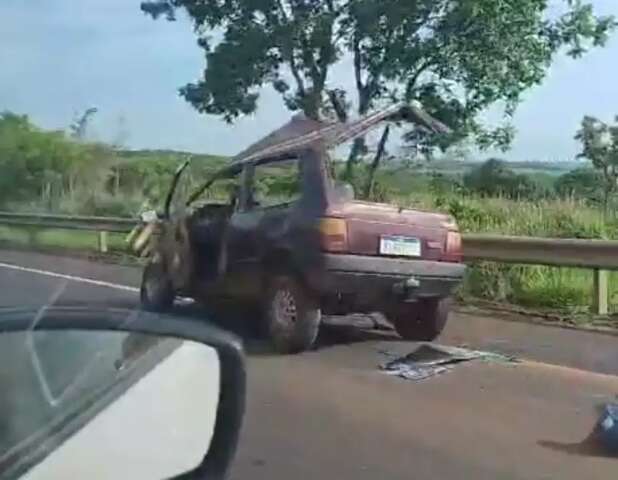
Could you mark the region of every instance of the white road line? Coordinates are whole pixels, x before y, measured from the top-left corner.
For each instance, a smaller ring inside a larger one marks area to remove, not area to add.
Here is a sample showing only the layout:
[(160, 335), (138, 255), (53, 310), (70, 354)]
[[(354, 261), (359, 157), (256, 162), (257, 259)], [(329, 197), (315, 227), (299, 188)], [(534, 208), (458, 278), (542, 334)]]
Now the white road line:
[(139, 292), (139, 288), (103, 281), (82, 277), (69, 275), (60, 273), (37, 269), (11, 264), (0, 262), (0, 267), (31, 273), (33, 273), (51, 277), (65, 279), (71, 281), (79, 282), (97, 286), (105, 287), (132, 292)]

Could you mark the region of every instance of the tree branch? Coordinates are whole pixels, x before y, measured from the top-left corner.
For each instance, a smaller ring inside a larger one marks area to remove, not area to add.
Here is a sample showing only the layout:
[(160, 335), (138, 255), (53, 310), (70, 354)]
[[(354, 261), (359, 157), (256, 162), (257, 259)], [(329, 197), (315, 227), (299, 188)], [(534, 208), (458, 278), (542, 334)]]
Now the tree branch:
[(328, 95), (338, 120), (342, 123), (346, 123), (348, 119), (347, 111), (341, 99), (338, 94), (336, 90), (328, 90)]
[(377, 151), (369, 170), (369, 174), (367, 180), (364, 191), (364, 198), (369, 199), (373, 191), (375, 182), (375, 174), (378, 169), (380, 165), (380, 162), (384, 154), (390, 131), (390, 125), (387, 124), (380, 139), (378, 146)]
[[(391, 30), (383, 41), (384, 47), (381, 60), (377, 66), (370, 71), (365, 84), (362, 88), (359, 88), (359, 114), (365, 114), (370, 106), (371, 100), (375, 94), (379, 86), (382, 73), (390, 60), (389, 56), (390, 44), (395, 33)], [(362, 66), (359, 54), (359, 64), (355, 66), (355, 71), (358, 71), (357, 76), (357, 89), (358, 87), (358, 80), (361, 76)]]
[[(289, 44), (281, 45), (281, 49), (283, 57), (288, 63), (293, 76), (296, 82), (299, 95), (304, 98), (306, 95), (306, 87), (295, 59), (294, 50), (294, 46)], [(283, 4), (282, 0), (276, 0), (278, 8), (282, 16), (286, 23), (291, 22)], [(278, 26), (281, 26), (280, 22)]]
[(365, 89), (362, 81), (362, 65), (360, 44), (360, 40), (357, 33), (355, 31), (353, 41), (354, 65), (354, 70), (357, 90), (360, 96), (361, 92)]
[(323, 44), (320, 50), (320, 57), (318, 62), (319, 76), (319, 86), (320, 90), (324, 88), (328, 71), (329, 64), (332, 60), (335, 54), (335, 47), (332, 40), (333, 35), (334, 17), (332, 18), (328, 26), (328, 43)]
[(415, 86), (418, 80), (423, 73), (432, 66), (433, 66), (434, 62), (430, 60), (428, 60), (421, 64), (412, 76), (406, 83), (406, 98), (410, 97)]
[(278, 7), (283, 17), (286, 22), (289, 22), (289, 16), (288, 16), (284, 6), (282, 0), (276, 0), (277, 4)]
[(300, 95), (304, 97), (306, 93), (305, 83), (297, 64), (294, 52), (294, 46), (289, 44), (285, 45), (281, 45), (281, 49), (283, 57), (287, 62), (289, 66), (293, 76), (297, 84), (297, 88)]

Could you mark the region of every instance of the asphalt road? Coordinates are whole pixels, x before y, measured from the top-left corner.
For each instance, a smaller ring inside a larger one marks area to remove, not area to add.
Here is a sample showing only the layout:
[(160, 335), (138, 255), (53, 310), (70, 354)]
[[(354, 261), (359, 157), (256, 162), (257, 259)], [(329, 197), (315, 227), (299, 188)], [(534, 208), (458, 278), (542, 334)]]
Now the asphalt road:
[[(403, 354), (413, 350), (413, 344), (398, 341), (392, 333), (359, 330), (342, 327), (323, 329), (316, 351), (289, 357), (274, 356), (262, 342), (247, 338), (249, 378), (248, 409), (239, 450), (232, 473), (233, 479), (411, 479), (459, 478), (490, 479), (603, 479), (615, 477), (618, 459), (605, 456), (588, 438), (597, 419), (597, 406), (614, 398), (618, 392), (618, 337), (507, 321), (497, 318), (455, 314), (440, 342), (455, 345), (461, 344), (517, 355), (522, 361), (515, 364), (472, 362), (457, 366), (452, 372), (416, 383), (384, 375), (376, 367), (387, 358), (384, 352)], [(86, 304), (128, 307), (137, 305), (136, 290), (120, 286), (137, 287), (140, 273), (136, 269), (88, 262), (83, 260), (4, 251), (0, 253), (0, 305), (40, 305), (55, 297), (56, 304)], [(177, 308), (179, 314), (199, 317), (205, 315), (196, 306)], [(74, 280), (46, 274), (38, 270), (82, 277)], [(229, 325), (241, 333), (246, 330), (236, 321)], [(7, 268), (6, 263), (34, 270), (26, 271)], [(115, 284), (92, 283), (88, 279)]]

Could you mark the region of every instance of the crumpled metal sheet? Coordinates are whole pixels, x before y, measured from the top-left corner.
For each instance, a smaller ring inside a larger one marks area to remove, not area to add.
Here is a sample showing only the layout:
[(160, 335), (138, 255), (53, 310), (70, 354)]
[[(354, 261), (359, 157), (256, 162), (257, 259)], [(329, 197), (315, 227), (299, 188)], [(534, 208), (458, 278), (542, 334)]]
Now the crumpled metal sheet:
[(488, 352), (458, 347), (452, 347), (422, 342), (416, 350), (402, 357), (397, 358), (381, 365), (380, 369), (387, 374), (397, 376), (409, 380), (418, 381), (448, 372), (460, 363), (475, 360), (479, 360), (510, 363), (516, 362), (515, 358), (492, 352)]
[(400, 102), (348, 123), (329, 123), (317, 121), (300, 115), (294, 116), (291, 121), (252, 145), (234, 157), (231, 163), (241, 163), (279, 155), (299, 150), (310, 146), (320, 145), (327, 149), (331, 148), (363, 135), (382, 122), (390, 119), (414, 122), (426, 129), (438, 133), (446, 133), (451, 132), (449, 128), (423, 111), (420, 105), (410, 104)]

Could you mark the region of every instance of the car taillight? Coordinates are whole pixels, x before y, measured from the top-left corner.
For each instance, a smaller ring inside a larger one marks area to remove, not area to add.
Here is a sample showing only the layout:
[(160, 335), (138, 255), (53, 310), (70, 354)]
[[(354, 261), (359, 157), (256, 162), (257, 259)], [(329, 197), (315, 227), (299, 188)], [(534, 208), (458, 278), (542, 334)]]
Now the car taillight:
[(335, 218), (322, 218), (319, 223), (319, 229), (321, 237), (321, 241), (322, 249), (329, 252), (346, 252), (348, 247), (347, 236), (347, 225), (345, 219)]
[(446, 255), (450, 258), (457, 259), (461, 259), (462, 255), (462, 238), (460, 233), (455, 231), (448, 231), (447, 233), (445, 251)]

